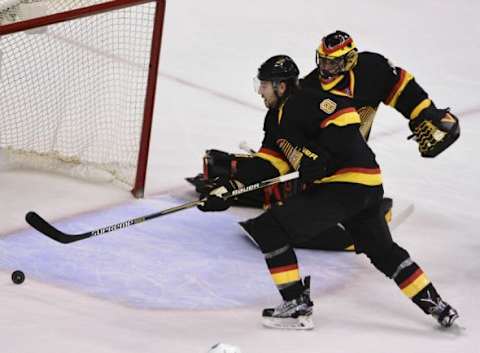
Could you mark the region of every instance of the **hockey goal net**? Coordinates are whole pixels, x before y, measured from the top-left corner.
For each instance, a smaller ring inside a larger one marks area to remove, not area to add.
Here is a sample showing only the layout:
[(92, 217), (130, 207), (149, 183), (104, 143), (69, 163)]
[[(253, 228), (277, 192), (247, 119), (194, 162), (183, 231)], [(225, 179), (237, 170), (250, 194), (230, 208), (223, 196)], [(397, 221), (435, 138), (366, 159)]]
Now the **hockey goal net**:
[(0, 0), (0, 151), (8, 164), (52, 170), (89, 179), (112, 180), (129, 186), (136, 197), (143, 196), (146, 169), (165, 5), (164, 1), (116, 0)]

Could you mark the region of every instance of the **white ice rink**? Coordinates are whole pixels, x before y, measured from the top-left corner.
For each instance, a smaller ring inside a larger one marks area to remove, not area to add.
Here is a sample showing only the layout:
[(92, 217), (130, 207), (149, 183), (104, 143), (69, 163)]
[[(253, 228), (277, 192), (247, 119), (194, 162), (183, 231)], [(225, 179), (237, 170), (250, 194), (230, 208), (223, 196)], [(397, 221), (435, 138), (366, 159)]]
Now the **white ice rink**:
[[(23, 170), (0, 169), (0, 352), (7, 353), (202, 353), (219, 340), (239, 346), (243, 353), (375, 353), (398, 352), (421, 353), (476, 353), (480, 319), (480, 246), (479, 231), (480, 167), (477, 155), (480, 143), (479, 3), (472, 0), (381, 1), (377, 0), (336, 2), (267, 0), (255, 2), (169, 0), (167, 7), (145, 200), (133, 200), (128, 192), (110, 184), (93, 184), (57, 175)], [(182, 203), (196, 197), (183, 178), (200, 172), (202, 152), (209, 147), (237, 151), (239, 142), (245, 140), (256, 149), (261, 141), (264, 110), (261, 99), (253, 92), (252, 79), (259, 64), (272, 55), (284, 53), (294, 57), (304, 75), (314, 67), (315, 49), (322, 35), (340, 28), (351, 33), (360, 49), (381, 52), (396, 64), (412, 72), (440, 108), (449, 106), (461, 118), (462, 138), (437, 159), (421, 159), (413, 142), (405, 140), (409, 132), (406, 121), (395, 111), (384, 106), (379, 109), (370, 142), (383, 169), (385, 193), (395, 200), (394, 215), (413, 203), (415, 211), (393, 234), (428, 274), (444, 298), (459, 310), (458, 326), (446, 332), (405, 298), (394, 283), (376, 271), (365, 257), (351, 254), (314, 251), (297, 252), (303, 275), (312, 274), (316, 330), (309, 332), (287, 332), (263, 329), (259, 321), (262, 307), (279, 303), (280, 298), (268, 274), (261, 254), (242, 235), (236, 222), (256, 213), (238, 209), (216, 214), (205, 214), (193, 209), (154, 220), (120, 231), (68, 245), (57, 244), (27, 227), (23, 219), (26, 212), (33, 209), (68, 232), (81, 232)], [(28, 279), (19, 287), (9, 280), (13, 269), (23, 269)]]

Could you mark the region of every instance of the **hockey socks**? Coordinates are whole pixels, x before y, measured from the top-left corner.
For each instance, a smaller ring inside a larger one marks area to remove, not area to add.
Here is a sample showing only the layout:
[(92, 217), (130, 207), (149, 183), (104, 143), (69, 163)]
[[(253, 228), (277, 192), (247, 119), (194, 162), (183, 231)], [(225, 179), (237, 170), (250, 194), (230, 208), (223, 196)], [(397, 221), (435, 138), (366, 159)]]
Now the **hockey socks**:
[(262, 315), (263, 325), (272, 328), (305, 330), (313, 328), (312, 313), (313, 304), (310, 299), (310, 278), (306, 277), (303, 283), (300, 277), (297, 260), (294, 250), (288, 245), (278, 249), (264, 254), (266, 259), (267, 264), (273, 280), (277, 287), (284, 301), (278, 307), (264, 309)]
[(409, 258), (408, 258), (401, 263), (392, 277), (405, 295), (409, 298), (423, 311), (427, 314), (433, 316), (442, 327), (450, 327), (459, 316), (456, 310), (447, 303), (443, 301), (431, 282), (421, 268)]
[(283, 246), (285, 247), (264, 254), (269, 271), (275, 284), (284, 300), (291, 300), (297, 297), (302, 293), (303, 289), (296, 256), (294, 250), (288, 245)]
[(409, 258), (407, 258), (400, 264), (395, 272), (392, 277), (402, 291), (408, 298), (412, 299), (430, 283), (430, 281), (426, 275), (420, 267), (414, 262)]

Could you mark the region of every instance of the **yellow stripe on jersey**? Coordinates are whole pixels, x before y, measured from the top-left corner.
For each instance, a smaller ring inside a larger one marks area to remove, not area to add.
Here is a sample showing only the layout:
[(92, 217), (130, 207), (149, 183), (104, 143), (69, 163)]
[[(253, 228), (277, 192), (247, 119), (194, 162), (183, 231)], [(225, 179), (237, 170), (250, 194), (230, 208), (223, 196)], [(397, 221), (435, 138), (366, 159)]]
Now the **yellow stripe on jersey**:
[(408, 72), (402, 69), (400, 73), (400, 77), (399, 80), (392, 90), (389, 96), (386, 100), (385, 103), (390, 106), (395, 107), (398, 99), (402, 93), (409, 81), (413, 79), (413, 76)]
[(334, 175), (323, 178), (320, 180), (315, 180), (314, 183), (318, 184), (322, 183), (341, 182), (355, 183), (370, 186), (376, 186), (382, 184), (382, 179), (380, 169), (376, 168), (347, 168), (337, 171)]
[(261, 149), (259, 152), (255, 153), (255, 156), (265, 160), (272, 164), (272, 166), (278, 170), (281, 176), (282, 175), (287, 173), (290, 169), (290, 165), (286, 161), (281, 158), (270, 153), (265, 149)]
[(342, 74), (330, 81), (322, 81), (321, 79), (321, 85), (323, 90), (328, 91), (329, 91), (333, 88), (343, 79), (344, 75)]
[(339, 126), (344, 126), (352, 124), (360, 124), (361, 122), (360, 117), (355, 109), (356, 108), (346, 108), (336, 112), (336, 113), (324, 120), (320, 123), (321, 128), (325, 128), (332, 124)]
[(410, 115), (410, 119), (412, 120), (418, 117), (421, 112), (425, 109), (429, 107), (431, 104), (432, 103), (430, 99), (425, 99), (417, 105), (412, 111)]
[(348, 87), (347, 87), (343, 89), (332, 89), (330, 92), (333, 94), (347, 97), (352, 98), (354, 97), (355, 81), (355, 77), (352, 69), (351, 71), (348, 71), (349, 75), (350, 78)]
[(285, 104), (289, 98), (288, 96), (281, 104), (278, 110), (277, 121), (278, 119), (278, 124), (280, 125), (281, 120), (283, 116), (283, 109)]

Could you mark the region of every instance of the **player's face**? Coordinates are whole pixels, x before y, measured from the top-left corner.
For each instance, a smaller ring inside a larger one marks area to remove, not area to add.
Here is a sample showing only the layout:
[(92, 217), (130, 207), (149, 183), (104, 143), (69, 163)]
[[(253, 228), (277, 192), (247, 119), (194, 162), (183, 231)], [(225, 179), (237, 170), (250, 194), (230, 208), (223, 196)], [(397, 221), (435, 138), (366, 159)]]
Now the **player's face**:
[(342, 57), (336, 58), (332, 58), (322, 57), (317, 53), (317, 65), (319, 69), (321, 77), (325, 79), (329, 78), (333, 78), (339, 75), (342, 71), (344, 65), (344, 61)]
[(263, 98), (264, 102), (265, 105), (268, 109), (273, 108), (276, 106), (278, 102), (278, 98), (276, 94), (273, 85), (274, 84), (270, 81), (259, 81), (257, 92)]

